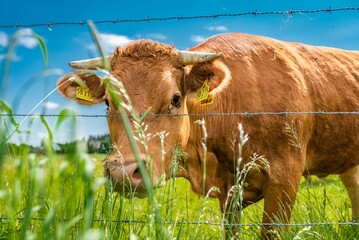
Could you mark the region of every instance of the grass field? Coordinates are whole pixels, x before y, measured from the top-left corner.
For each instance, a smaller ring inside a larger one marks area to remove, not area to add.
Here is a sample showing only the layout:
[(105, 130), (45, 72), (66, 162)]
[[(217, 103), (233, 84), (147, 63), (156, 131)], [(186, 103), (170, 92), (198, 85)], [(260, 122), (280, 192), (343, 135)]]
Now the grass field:
[[(37, 156), (33, 154), (27, 154), (25, 150), (21, 155), (10, 155), (5, 157), (2, 166), (0, 184), (0, 239), (157, 239), (161, 238), (174, 239), (223, 239), (225, 234), (221, 224), (222, 218), (217, 200), (202, 198), (191, 192), (189, 183), (185, 179), (170, 180), (164, 188), (156, 190), (155, 199), (160, 212), (158, 217), (154, 209), (154, 205), (146, 199), (136, 199), (128, 200), (111, 191), (111, 186), (102, 176), (102, 160), (105, 155), (88, 155), (84, 153), (77, 155), (54, 155)], [(292, 223), (310, 223), (347, 222), (350, 218), (350, 206), (346, 191), (335, 175), (324, 179), (313, 178), (313, 186), (308, 186), (307, 182), (303, 179), (293, 215)], [(359, 237), (359, 226), (323, 224), (311, 227), (303, 226), (289, 227), (288, 232), (282, 234), (282, 239), (354, 239)], [(254, 224), (261, 223), (262, 201), (244, 210), (243, 224)], [(259, 239), (259, 226), (246, 225), (241, 228), (241, 239)]]

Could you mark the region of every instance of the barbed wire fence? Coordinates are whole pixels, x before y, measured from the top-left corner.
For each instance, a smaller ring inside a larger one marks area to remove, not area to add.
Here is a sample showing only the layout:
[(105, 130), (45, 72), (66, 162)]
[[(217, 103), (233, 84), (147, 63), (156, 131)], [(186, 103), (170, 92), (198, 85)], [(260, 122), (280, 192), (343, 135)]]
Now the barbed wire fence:
[[(240, 112), (218, 113), (205, 113), (207, 114), (199, 113), (175, 114), (155, 114), (147, 113), (145, 117), (181, 117), (185, 116), (194, 117), (219, 117), (240, 116), (244, 116), (248, 118), (252, 116), (275, 115), (287, 116), (292, 115), (355, 115), (359, 115), (359, 110), (357, 111), (333, 111), (329, 112), (323, 111), (309, 111), (305, 112), (285, 111), (271, 112), (267, 111), (263, 112)], [(67, 115), (61, 114), (35, 114), (13, 113), (14, 114), (8, 113), (0, 113), (0, 117), (70, 117), (93, 118), (117, 118), (122, 116), (119, 114), (65, 114)]]
[[(333, 8), (329, 7), (325, 9), (302, 10), (292, 9), (285, 11), (253, 11), (238, 13), (228, 13), (208, 15), (184, 16), (157, 17), (150, 17), (135, 19), (114, 19), (106, 20), (92, 21), (95, 25), (104, 24), (108, 24), (131, 23), (148, 22), (161, 21), (171, 21), (175, 20), (180, 21), (184, 20), (205, 19), (213, 19), (227, 17), (239, 17), (244, 16), (279, 15), (285, 15), (304, 14), (323, 13), (327, 13), (329, 14), (337, 12), (350, 11), (359, 11), (359, 7), (353, 7)], [(37, 23), (23, 24), (19, 23), (11, 25), (0, 25), (0, 29), (21, 28), (25, 28), (44, 27), (51, 28), (55, 26), (64, 25), (87, 25), (87, 21), (82, 21), (70, 22), (62, 21), (60, 22)]]
[[(178, 221), (175, 222), (171, 221), (165, 221), (160, 224), (173, 225), (196, 225), (200, 224), (201, 225), (219, 226), (244, 227), (253, 227), (270, 226), (277, 227), (275, 226), (282, 227), (304, 227), (315, 226), (332, 225), (336, 225), (340, 226), (342, 225), (355, 226), (359, 226), (359, 222), (319, 222), (297, 223), (222, 223), (206, 221), (196, 221), (192, 222)], [(136, 220), (118, 220), (98, 219), (94, 219), (93, 222), (102, 222), (109, 221), (113, 223), (134, 224), (148, 224), (148, 221)], [(19, 221), (23, 221), (26, 219), (23, 217), (12, 218), (4, 217), (0, 217), (0, 223), (6, 221), (12, 221), (14, 220)], [(30, 220), (35, 221), (44, 221), (47, 219), (41, 218), (30, 218)], [(72, 220), (66, 219), (58, 219), (59, 222), (68, 222)]]
[[(177, 21), (201, 19), (214, 19), (228, 17), (255, 16), (274, 15), (286, 15), (305, 14), (324, 13), (331, 14), (336, 12), (353, 11), (359, 11), (359, 7), (355, 7), (333, 8), (329, 7), (325, 9), (319, 9), (303, 10), (291, 9), (287, 11), (253, 11), (237, 13), (231, 13), (207, 15), (187, 16), (153, 17), (149, 17), (137, 19), (114, 19), (95, 21), (92, 22), (97, 25), (102, 24), (138, 23), (142, 22), (163, 21)], [(175, 117), (184, 116), (207, 117), (246, 116), (245, 117), (249, 118), (253, 116), (274, 115), (286, 116), (293, 115), (352, 115), (354, 116), (359, 115), (359, 108), (358, 111), (341, 111), (327, 112), (323, 111), (299, 112), (288, 111), (272, 112), (248, 112), (226, 113), (189, 114), (146, 114), (146, 116), (166, 116)], [(297, 223), (260, 223), (232, 224), (204, 221), (191, 222), (181, 221), (175, 222), (169, 221), (165, 221), (161, 224), (186, 225), (200, 225), (249, 227), (272, 226), (299, 227), (303, 227), (327, 225), (335, 225), (340, 226), (344, 225), (351, 226), (359, 226), (359, 222), (319, 222)], [(25, 28), (46, 27), (50, 29), (55, 26), (87, 25), (87, 21), (79, 21), (73, 22), (59, 21), (61, 22), (34, 23), (24, 24), (20, 23), (9, 25), (0, 25), (0, 29), (18, 29)], [(0, 117), (72, 117), (93, 118), (120, 117), (120, 115), (97, 114), (93, 115), (87, 114), (74, 114), (70, 115), (52, 114), (33, 114), (11, 113), (0, 113)], [(122, 220), (94, 219), (93, 222), (97, 222), (110, 221), (110, 222), (127, 224), (131, 223), (144, 224), (148, 224), (148, 221), (134, 220)], [(17, 221), (23, 221), (26, 219), (22, 217), (13, 218), (0, 216), (0, 223), (16, 220)], [(46, 221), (42, 218), (30, 218), (31, 221)], [(65, 221), (72, 221), (67, 219), (59, 219), (58, 222)]]

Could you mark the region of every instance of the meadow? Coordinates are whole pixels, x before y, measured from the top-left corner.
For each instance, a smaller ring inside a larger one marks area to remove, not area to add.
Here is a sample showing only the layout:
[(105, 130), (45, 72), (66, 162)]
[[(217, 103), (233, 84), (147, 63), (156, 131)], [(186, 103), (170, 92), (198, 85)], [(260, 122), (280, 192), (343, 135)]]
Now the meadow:
[[(17, 155), (10, 154), (3, 159), (0, 183), (0, 239), (224, 239), (225, 233), (222, 223), (222, 217), (217, 200), (198, 196), (192, 192), (188, 181), (183, 179), (170, 180), (163, 188), (156, 190), (154, 197), (156, 206), (147, 199), (127, 199), (112, 191), (111, 185), (103, 176), (103, 165), (102, 160), (106, 155), (88, 155), (84, 152), (73, 155), (63, 155), (49, 154), (40, 156), (27, 153), (25, 148)], [(354, 239), (359, 237), (359, 226), (329, 224), (333, 222), (347, 222), (350, 218), (350, 206), (346, 191), (335, 175), (324, 179), (313, 178), (313, 184), (309, 185), (303, 178), (291, 223), (299, 226), (290, 226), (287, 231), (281, 232), (280, 239)], [(259, 239), (262, 205), (262, 201), (245, 209), (240, 227), (241, 239)], [(312, 226), (302, 225), (307, 223), (320, 223)]]
[[(57, 154), (54, 149), (53, 134), (66, 124), (76, 130), (76, 119), (64, 117), (71, 114), (71, 110), (65, 109), (61, 110), (54, 130), (48, 123), (44, 116), (35, 117), (35, 121), (40, 121), (47, 130), (47, 136), (42, 139), (44, 150), (41, 154), (32, 153), (29, 146), (15, 147), (8, 142), (10, 136), (14, 134), (24, 135), (24, 139), (32, 132), (31, 126), (25, 131), (18, 131), (19, 123), (12, 117), (13, 109), (0, 99), (1, 114), (0, 119), (0, 239), (153, 239), (225, 239), (225, 234), (223, 217), (217, 200), (197, 195), (192, 192), (189, 182), (183, 179), (170, 179), (163, 188), (157, 190), (146, 199), (127, 199), (114, 191), (110, 181), (103, 177), (103, 160), (107, 155), (87, 154), (87, 148), (79, 143), (73, 151), (66, 154)], [(278, 239), (359, 239), (359, 226), (350, 223), (351, 215), (350, 204), (347, 193), (337, 176), (330, 176), (324, 179), (313, 178), (313, 185), (302, 179), (290, 226), (279, 228)], [(258, 239), (260, 235), (260, 226), (264, 203), (260, 201), (244, 210), (238, 230), (240, 239)], [(39, 36), (34, 36), (40, 43), (45, 63), (48, 59), (46, 47)], [(6, 72), (10, 61), (5, 61), (3, 68), (4, 72), (2, 82), (6, 82), (8, 77)], [(9, 55), (14, 50), (10, 46)], [(132, 115), (135, 120), (140, 116)]]

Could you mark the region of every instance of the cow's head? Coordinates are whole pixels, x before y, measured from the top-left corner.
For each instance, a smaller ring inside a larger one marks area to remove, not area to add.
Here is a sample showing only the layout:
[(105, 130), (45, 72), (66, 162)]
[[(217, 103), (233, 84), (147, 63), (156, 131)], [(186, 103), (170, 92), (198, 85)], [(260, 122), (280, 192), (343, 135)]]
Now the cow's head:
[[(225, 75), (214, 60), (220, 57), (222, 53), (204, 53), (184, 51), (180, 51), (171, 46), (147, 40), (143, 40), (131, 43), (124, 48), (117, 48), (113, 56), (107, 57), (110, 61), (111, 75), (118, 81), (122, 83), (132, 103), (133, 110), (138, 113), (149, 113), (143, 120), (143, 124), (147, 130), (146, 134), (153, 134), (148, 139), (146, 147), (138, 143), (141, 154), (141, 159), (149, 169), (148, 171), (152, 177), (154, 187), (161, 185), (170, 176), (169, 171), (174, 147), (178, 146), (185, 148), (188, 142), (190, 132), (186, 98), (196, 93), (206, 79), (211, 89), (216, 88), (220, 79)], [(137, 196), (146, 196), (143, 180), (139, 170), (139, 162), (135, 158), (123, 125), (121, 118), (112, 116), (119, 113), (119, 109), (115, 102), (105, 80), (87, 70), (103, 68), (102, 58), (72, 62), (70, 65), (81, 70), (65, 76), (58, 81), (58, 89), (65, 97), (75, 100), (78, 104), (90, 105), (102, 103), (106, 103), (108, 107), (108, 122), (110, 134), (114, 145), (114, 150), (105, 161), (105, 173), (117, 187), (118, 192), (125, 190), (130, 186), (137, 189)], [(163, 142), (157, 133), (164, 132), (166, 136)], [(128, 102), (122, 95), (122, 101)], [(135, 128), (134, 122), (131, 127)], [(170, 115), (181, 115), (176, 117)], [(89, 99), (87, 95), (91, 95)]]

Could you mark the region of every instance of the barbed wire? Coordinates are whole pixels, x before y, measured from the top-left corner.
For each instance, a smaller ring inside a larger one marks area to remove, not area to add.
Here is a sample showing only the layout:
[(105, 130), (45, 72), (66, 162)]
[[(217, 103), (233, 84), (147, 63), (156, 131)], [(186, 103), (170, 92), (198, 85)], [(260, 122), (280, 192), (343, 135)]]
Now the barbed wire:
[[(93, 21), (93, 23), (97, 25), (102, 24), (133, 23), (144, 22), (165, 21), (177, 20), (179, 21), (183, 20), (204, 19), (212, 19), (226, 17), (238, 17), (252, 15), (252, 16), (269, 15), (288, 15), (301, 14), (324, 13), (330, 13), (345, 11), (359, 11), (359, 7), (350, 7), (334, 8), (328, 7), (327, 9), (323, 9), (301, 10), (292, 9), (285, 11), (251, 11), (239, 13), (228, 13), (208, 15), (186, 16), (157, 17), (150, 17), (135, 19), (116, 19)], [(58, 25), (86, 25), (87, 21), (68, 22), (64, 21), (57, 22), (43, 23), (23, 24), (19, 23), (11, 25), (0, 25), (0, 29), (3, 28), (25, 28), (44, 27), (51, 28)]]
[[(146, 117), (179, 117), (183, 116), (198, 117), (205, 117), (238, 116), (242, 116), (249, 117), (253, 116), (270, 115), (282, 115), (286, 116), (291, 115), (359, 115), (359, 110), (357, 111), (334, 111), (330, 112), (320, 111), (311, 111), (301, 112), (291, 111), (269, 112), (245, 112), (223, 113), (204, 113), (206, 114), (198, 113), (176, 114), (146, 114)], [(121, 117), (120, 114), (62, 114), (21, 114), (13, 113), (15, 114), (7, 113), (0, 113), (0, 117), (72, 117), (95, 118), (104, 118)], [(127, 115), (130, 117), (132, 115)]]
[[(202, 225), (221, 226), (228, 227), (226, 226), (237, 227), (256, 227), (267, 226), (282, 227), (280, 226), (289, 227), (303, 227), (314, 226), (333, 225), (344, 226), (342, 225), (355, 226), (359, 226), (359, 222), (319, 222), (297, 223), (224, 223), (205, 221), (195, 221), (191, 222), (181, 221), (165, 221), (160, 224), (173, 225)], [(126, 220), (128, 219), (120, 220), (99, 219), (95, 219), (91, 222), (110, 222), (115, 223), (132, 224), (149, 224), (149, 221), (137, 220)], [(0, 223), (6, 221), (24, 221), (26, 217), (9, 218), (11, 217), (0, 217)], [(45, 218), (29, 218), (29, 220), (34, 221), (45, 221)], [(72, 221), (69, 219), (58, 219), (59, 222), (67, 222)], [(81, 218), (80, 221), (84, 221)], [(153, 224), (153, 222), (150, 223)]]

